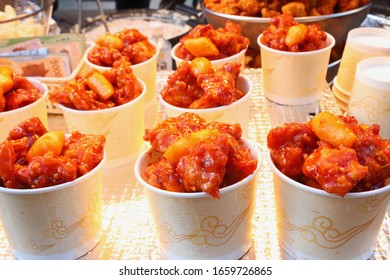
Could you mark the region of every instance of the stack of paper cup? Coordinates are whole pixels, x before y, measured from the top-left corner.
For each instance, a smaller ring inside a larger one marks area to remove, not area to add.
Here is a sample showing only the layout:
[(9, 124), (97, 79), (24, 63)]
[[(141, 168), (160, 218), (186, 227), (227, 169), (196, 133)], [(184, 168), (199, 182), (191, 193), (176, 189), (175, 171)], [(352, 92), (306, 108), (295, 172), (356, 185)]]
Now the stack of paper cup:
[(356, 70), (356, 66), (360, 61), (370, 57), (385, 56), (390, 56), (390, 30), (372, 27), (362, 27), (351, 30), (348, 34), (346, 43), (341, 60), (339, 69), (337, 75), (334, 79), (332, 89), (337, 102), (342, 110), (346, 111), (348, 105)]
[(359, 123), (372, 124), (378, 124), (382, 127), (379, 133), (383, 138), (390, 138), (390, 56), (386, 57), (377, 57), (365, 59), (359, 62), (357, 65), (349, 103), (347, 113), (352, 116), (356, 117)]

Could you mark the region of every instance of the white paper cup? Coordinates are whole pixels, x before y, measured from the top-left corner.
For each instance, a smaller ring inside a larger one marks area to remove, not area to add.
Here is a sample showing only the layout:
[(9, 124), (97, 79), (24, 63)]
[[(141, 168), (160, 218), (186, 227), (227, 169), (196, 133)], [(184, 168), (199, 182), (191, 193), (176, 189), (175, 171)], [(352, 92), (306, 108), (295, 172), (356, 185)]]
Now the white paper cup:
[(379, 124), (381, 128), (379, 132), (382, 138), (390, 138), (390, 56), (386, 57), (377, 57), (364, 59), (357, 64), (355, 77), (348, 106), (347, 114), (356, 118), (360, 123), (369, 124)]
[[(144, 122), (147, 127), (153, 126), (155, 117), (156, 117), (158, 104), (157, 99), (157, 92), (156, 94), (157, 86), (156, 76), (157, 74), (157, 59), (159, 54), (159, 50), (158, 45), (151, 41), (149, 42), (156, 48), (156, 53), (149, 59), (141, 63), (132, 65), (131, 67), (135, 76), (144, 82), (146, 86), (146, 92), (144, 100), (145, 112)], [(96, 65), (92, 63), (88, 60), (88, 53), (96, 46), (92, 44), (86, 51), (84, 55), (84, 60), (88, 66), (99, 71), (105, 71), (111, 69), (111, 67), (105, 67)]]
[(34, 117), (38, 117), (46, 128), (48, 128), (48, 124), (47, 105), (46, 101), (48, 94), (48, 89), (46, 85), (42, 83), (38, 80), (34, 78), (27, 78), (34, 86), (40, 90), (42, 97), (30, 104), (21, 108), (16, 109), (10, 111), (0, 112), (0, 142), (2, 142), (8, 137), (8, 133), (21, 122), (27, 119)]
[(253, 86), (251, 82), (248, 78), (243, 75), (239, 75), (237, 80), (236, 87), (245, 94), (242, 98), (236, 101), (231, 104), (214, 108), (198, 109), (191, 109), (178, 107), (170, 104), (163, 99), (160, 94), (159, 98), (162, 105), (164, 106), (167, 117), (177, 117), (185, 112), (190, 112), (194, 113), (203, 118), (208, 122), (213, 122), (213, 121), (226, 123), (233, 124), (237, 123), (241, 124), (242, 134), (245, 139), (248, 135), (249, 126), (250, 108), (250, 103), (251, 95), (253, 90)]
[(143, 85), (143, 91), (137, 98), (127, 103), (112, 108), (97, 110), (78, 110), (69, 108), (60, 104), (57, 106), (62, 110), (67, 127), (69, 132), (78, 131), (87, 134), (96, 134), (105, 136), (106, 140), (105, 148), (107, 155), (106, 168), (118, 167), (129, 163), (135, 161), (144, 148), (143, 133), (144, 135), (144, 99), (146, 92), (145, 84), (141, 80), (137, 80)]
[(335, 40), (333, 36), (326, 32), (327, 36), (326, 47), (319, 50), (304, 52), (292, 52), (276, 50), (268, 47), (261, 43), (262, 34), (258, 37), (257, 42), (260, 47), (260, 53), (261, 57), (264, 92), (266, 98), (276, 103), (284, 105), (301, 105), (310, 104), (321, 99), (324, 89), (327, 84), (326, 79), (331, 50), (335, 44)]
[(368, 259), (373, 253), (378, 235), (387, 210), (390, 199), (390, 184), (378, 190), (358, 193), (349, 193), (342, 197), (330, 194), (325, 191), (306, 186), (291, 179), (278, 170), (268, 154), (268, 160), (273, 171), (276, 210), (277, 218), (277, 228), (279, 244), (293, 259), (340, 259), (344, 260), (351, 259)]
[[(247, 49), (247, 48), (242, 50), (238, 53), (234, 55), (225, 58), (213, 60), (210, 60), (211, 64), (212, 64), (213, 68), (221, 68), (224, 64), (229, 63), (235, 62), (241, 64), (241, 71), (243, 71), (245, 67), (245, 56)], [(183, 59), (179, 58), (176, 54), (177, 50), (181, 44), (180, 42), (173, 47), (171, 51), (171, 55), (176, 65), (176, 69), (183, 61)]]
[(348, 92), (351, 92), (355, 74), (357, 62), (370, 57), (383, 56), (390, 56), (390, 31), (383, 28), (367, 27), (359, 27), (361, 28), (356, 28), (349, 31), (337, 75), (338, 77), (339, 88), (341, 88)]
[(256, 177), (261, 165), (261, 155), (256, 145), (244, 140), (245, 145), (251, 149), (251, 158), (258, 160), (257, 168), (253, 174), (234, 184), (220, 190), (220, 199), (215, 199), (202, 192), (196, 193), (181, 193), (165, 191), (154, 187), (145, 182), (144, 169), (150, 164), (158, 160), (158, 156), (150, 149), (144, 152), (137, 160), (135, 166), (135, 174), (137, 179), (146, 191), (150, 207), (157, 229), (162, 252), (169, 259), (239, 259), (249, 250), (252, 244), (252, 220), (255, 207)]
[(36, 189), (11, 189), (0, 187), (0, 219), (13, 253), (18, 259), (41, 260), (66, 259), (75, 259), (84, 255), (94, 248), (101, 238), (102, 216), (101, 208), (102, 204), (102, 191), (103, 177), (102, 168), (106, 157), (91, 171), (73, 181), (49, 187)]

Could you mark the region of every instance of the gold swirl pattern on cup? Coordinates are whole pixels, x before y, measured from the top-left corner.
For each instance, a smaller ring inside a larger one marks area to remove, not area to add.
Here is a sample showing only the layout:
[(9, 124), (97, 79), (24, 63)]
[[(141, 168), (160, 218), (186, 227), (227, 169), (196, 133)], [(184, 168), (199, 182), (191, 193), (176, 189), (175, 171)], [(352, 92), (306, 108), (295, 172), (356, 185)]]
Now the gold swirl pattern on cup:
[(224, 245), (232, 238), (240, 224), (244, 221), (250, 211), (252, 204), (252, 202), (242, 213), (235, 218), (233, 220), (229, 225), (223, 224), (219, 218), (215, 216), (209, 216), (205, 217), (200, 221), (199, 228), (187, 234), (178, 234), (174, 232), (172, 225), (167, 223), (162, 226), (165, 234), (171, 242), (178, 243), (183, 241), (188, 240), (196, 246), (211, 246), (215, 247)]
[(355, 108), (360, 109), (365, 112), (367, 117), (370, 122), (374, 123), (379, 122), (380, 118), (383, 113), (388, 112), (390, 111), (390, 106), (382, 101), (377, 99), (376, 98), (371, 96), (369, 96), (362, 98), (362, 99), (351, 102), (350, 106)]
[(390, 194), (390, 193), (386, 193), (388, 194), (372, 196), (367, 198), (367, 201), (363, 203), (358, 206), (358, 210), (361, 212), (372, 212), (376, 211), (387, 198)]
[(300, 233), (301, 237), (307, 241), (315, 244), (322, 248), (329, 249), (334, 249), (338, 248), (342, 246), (355, 236), (361, 233), (367, 229), (375, 219), (376, 215), (370, 220), (362, 224), (356, 226), (344, 231), (342, 231), (334, 227), (334, 221), (329, 217), (324, 216), (320, 216), (314, 217), (309, 225), (300, 225), (302, 226), (295, 225), (289, 222), (286, 215), (284, 215), (284, 226), (287, 231), (296, 231)]
[(68, 237), (75, 229), (79, 228), (86, 228), (91, 225), (97, 223), (98, 209), (98, 194), (94, 194), (89, 201), (88, 206), (88, 210), (82, 218), (78, 221), (74, 223), (69, 226), (64, 225), (64, 221), (54, 221), (51, 225), (51, 227), (45, 230), (44, 233), (45, 237), (49, 238), (60, 239), (64, 239)]
[(57, 244), (55, 243), (54, 243), (46, 245), (39, 245), (33, 240), (28, 240), (26, 246), (28, 250), (36, 254), (39, 254), (55, 246)]

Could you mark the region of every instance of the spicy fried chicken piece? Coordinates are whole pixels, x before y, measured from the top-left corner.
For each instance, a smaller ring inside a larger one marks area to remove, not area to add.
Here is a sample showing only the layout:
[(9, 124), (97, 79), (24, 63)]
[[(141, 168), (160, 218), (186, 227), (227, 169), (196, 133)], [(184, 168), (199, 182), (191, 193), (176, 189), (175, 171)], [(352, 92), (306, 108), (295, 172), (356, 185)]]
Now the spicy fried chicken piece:
[(26, 77), (13, 73), (12, 77), (13, 79), (13, 89), (23, 89), (27, 90), (34, 89), (35, 87)]
[(132, 28), (126, 28), (114, 34), (114, 35), (120, 39), (121, 40), (122, 40), (125, 46), (128, 45), (133, 44), (138, 42), (143, 41), (148, 39), (148, 37), (142, 34), (138, 29)]
[(145, 41), (141, 41), (128, 45), (126, 45), (122, 51), (122, 55), (126, 56), (132, 64), (136, 64), (141, 63), (151, 58), (156, 52), (155, 48), (154, 47), (148, 40), (143, 40)]
[(26, 163), (26, 156), (27, 152), (37, 139), (43, 135), (47, 132), (46, 128), (38, 117), (33, 117), (20, 123), (9, 132), (7, 139), (10, 140), (13, 147), (14, 152), (16, 155), (16, 163), (21, 164)]
[(247, 147), (240, 145), (238, 141), (230, 141), (230, 146), (229, 156), (226, 168), (226, 172), (222, 183), (220, 188), (234, 184), (250, 175), (256, 170), (257, 164), (257, 160), (252, 160), (250, 157), (250, 151)]
[(228, 105), (238, 100), (246, 94), (242, 92), (236, 87), (236, 80), (240, 71), (240, 63), (230, 63), (225, 65), (223, 67), (214, 69), (213, 73), (207, 74), (202, 74), (198, 76), (197, 82), (200, 86), (203, 93), (201, 97), (190, 104), (189, 108), (195, 109), (204, 108), (212, 108), (221, 106)]
[(158, 124), (152, 129), (146, 129), (143, 139), (146, 141), (149, 141), (153, 148), (154, 149), (159, 152), (164, 153), (170, 143), (184, 135), (201, 129), (205, 127), (206, 122), (204, 119), (193, 113), (184, 113), (176, 117), (172, 117), (164, 120)]
[[(195, 109), (206, 108), (213, 108), (230, 104), (242, 98), (245, 94), (236, 87), (236, 81), (240, 71), (241, 63), (226, 63), (222, 68), (210, 68), (210, 71), (201, 72), (201, 70), (196, 71), (198, 68), (186, 61), (184, 61), (173, 74), (168, 77), (167, 83), (161, 91), (162, 98), (168, 103), (178, 107)], [(193, 62), (197, 61), (197, 57)]]
[(333, 148), (326, 144), (320, 144), (320, 147), (317, 149), (305, 159), (304, 164), (302, 169), (304, 174), (308, 177), (314, 178), (326, 192), (338, 195), (342, 197), (353, 189), (357, 182), (365, 177), (368, 172), (368, 168), (359, 163), (356, 153), (353, 149), (341, 146), (340, 148)]
[(20, 123), (14, 128), (9, 132), (9, 135), (7, 139), (12, 140), (20, 139), (24, 137), (30, 138), (33, 137), (37, 136), (39, 137), (46, 133), (47, 131), (46, 127), (43, 124), (38, 117), (33, 117), (31, 118), (26, 120)]
[(115, 62), (122, 59), (122, 55), (121, 52), (113, 48), (109, 48), (97, 45), (89, 51), (88, 56), (88, 60), (92, 63), (99, 66), (109, 67), (113, 66)]
[(212, 55), (205, 57), (210, 60), (214, 60), (224, 58), (235, 54), (247, 48), (250, 42), (248, 38), (242, 35), (240, 25), (229, 20), (224, 22), (224, 26), (216, 29), (215, 30), (211, 24), (200, 24), (196, 26), (188, 33), (182, 37), (180, 39), (181, 46), (178, 49), (176, 53), (177, 56), (185, 60), (192, 60), (195, 58), (184, 46), (184, 42), (189, 39), (204, 37), (209, 38), (219, 51), (219, 55)]
[(390, 141), (382, 139), (379, 134), (380, 130), (380, 126), (376, 124), (368, 126), (366, 125), (359, 125), (355, 117), (351, 116), (349, 117), (339, 116), (343, 121), (347, 123), (349, 127), (353, 130), (357, 137), (357, 139), (352, 147), (355, 150), (360, 163), (368, 168), (368, 173), (366, 177), (362, 179), (353, 191), (367, 191), (376, 189), (384, 186), (386, 179), (390, 178)]
[(241, 10), (238, 5), (239, 0), (204, 0), (203, 3), (207, 8), (218, 12), (227, 14), (236, 15), (240, 15)]
[(16, 155), (13, 148), (11, 141), (7, 140), (0, 144), (0, 157), (1, 161), (0, 168), (0, 185), (9, 188), (17, 189), (22, 188), (26, 187), (18, 181), (16, 177), (16, 172), (15, 174), (14, 166), (16, 162)]
[(41, 97), (40, 90), (33, 85), (27, 78), (14, 73), (13, 70), (7, 67), (0, 67), (0, 112), (4, 111), (8, 111), (20, 108), (30, 104), (36, 101)]
[(5, 110), (8, 111), (20, 108), (30, 104), (34, 102), (40, 98), (41, 97), (40, 90), (37, 88), (26, 89), (18, 88), (20, 89), (13, 90), (9, 92), (5, 95), (6, 102), (6, 106)]
[(116, 106), (124, 104), (129, 102), (133, 100), (138, 97), (142, 93), (143, 89), (141, 85), (136, 77), (133, 72), (129, 62), (122, 61), (121, 66), (114, 68), (110, 71), (106, 71), (102, 74), (114, 85), (115, 90), (113, 96), (112, 94), (112, 99)]
[(178, 67), (176, 71), (169, 75), (167, 82), (161, 92), (162, 98), (168, 103), (175, 106), (184, 108), (188, 108), (193, 102), (201, 97), (203, 93), (200, 87), (197, 82), (197, 78), (192, 74), (190, 65), (187, 61), (183, 61), (183, 63)]
[(159, 161), (152, 164), (146, 168), (144, 173), (147, 178), (147, 182), (151, 185), (157, 188), (169, 191), (176, 192), (183, 192), (179, 179), (176, 173), (176, 165), (173, 163), (163, 158)]
[(178, 162), (176, 170), (182, 183), (184, 191), (189, 192), (198, 192), (202, 191), (207, 193), (212, 197), (219, 198), (219, 189), (231, 185), (243, 179), (255, 171), (257, 164), (257, 160), (251, 160), (249, 150), (241, 145), (230, 134), (220, 134), (205, 139), (191, 149), (187, 155), (182, 157)]
[(3, 178), (4, 186), (10, 188), (25, 188), (26, 186), (17, 180), (14, 165), (27, 164), (26, 155), (29, 149), (35, 142), (38, 138), (47, 132), (47, 130), (38, 117), (33, 117), (22, 122), (10, 131), (8, 137), (0, 146), (0, 178)]
[(271, 129), (267, 137), (267, 143), (273, 161), (278, 169), (287, 176), (293, 178), (299, 178), (302, 174), (302, 169), (305, 157), (312, 153), (317, 147), (317, 143), (318, 139), (314, 133), (307, 124), (292, 123), (280, 127), (276, 127)]
[(67, 157), (59, 156), (61, 157), (55, 156), (51, 151), (41, 156), (36, 156), (32, 158), (28, 165), (24, 166), (16, 166), (16, 178), (26, 185), (32, 188), (39, 188), (51, 186), (74, 180), (77, 178), (77, 166), (76, 161), (72, 160)]
[(180, 159), (176, 170), (178, 175), (181, 179), (184, 191), (187, 192), (204, 192), (215, 198), (219, 198), (219, 189), (226, 171), (226, 166), (228, 159), (228, 149), (219, 143), (212, 141), (203, 141), (190, 150), (189, 154)]
[(237, 140), (238, 140), (241, 138), (242, 134), (242, 130), (240, 124), (230, 124), (219, 122), (211, 122), (207, 124), (206, 124), (204, 128), (207, 129), (215, 129), (222, 133), (226, 133), (231, 135), (232, 136)]
[[(188, 192), (205, 192), (215, 198), (219, 198), (219, 189), (237, 182), (243, 179), (254, 172), (257, 166), (257, 160), (250, 159), (250, 151), (242, 145), (239, 139), (241, 134), (241, 129), (239, 125), (232, 125), (216, 122), (205, 125), (203, 119), (192, 113), (185, 113), (176, 118), (170, 118), (157, 125), (157, 129), (147, 131), (144, 137), (146, 139), (152, 140), (152, 145), (164, 150), (161, 160), (147, 167), (145, 173), (148, 182), (152, 185), (159, 188), (173, 191)], [(197, 120), (194, 126), (193, 120)], [(233, 136), (228, 132), (233, 132)], [(188, 129), (190, 123), (191, 129)]]
[(82, 134), (78, 132), (73, 132), (69, 139), (65, 141), (62, 153), (65, 156), (75, 160), (77, 164), (78, 175), (83, 175), (87, 173), (97, 166), (103, 158), (104, 152), (105, 137), (101, 135), (96, 135)]
[(242, 29), (240, 25), (229, 20), (227, 20), (224, 25), (224, 27), (219, 28), (215, 30), (210, 30), (208, 36), (213, 42), (220, 52), (226, 57), (232, 56), (232, 55), (236, 54), (242, 50), (247, 48), (250, 43), (250, 39), (242, 35)]
[[(141, 83), (140, 84), (130, 67), (130, 62), (125, 61), (121, 61), (121, 65), (115, 68), (101, 72), (93, 69), (78, 76), (73, 80), (67, 82), (60, 87), (53, 90), (48, 99), (53, 103), (61, 104), (69, 108), (80, 110), (96, 110), (115, 107), (124, 104), (133, 100), (141, 94), (143, 90)], [(88, 83), (89, 78), (98, 73), (99, 83), (95, 83), (95, 88)], [(110, 90), (114, 90), (112, 94), (105, 98), (101, 95), (106, 93)]]
[(293, 16), (294, 17), (303, 17), (307, 16), (306, 7), (307, 6), (303, 3), (299, 2), (291, 2), (287, 4), (283, 6), (282, 6), (281, 10), (283, 14), (289, 14)]
[(69, 81), (60, 87), (54, 89), (52, 93), (49, 98), (52, 103), (56, 103), (61, 104), (69, 108), (80, 110), (95, 110), (109, 108), (116, 106), (111, 100), (107, 100), (103, 102), (95, 92), (89, 89), (84, 81), (80, 79), (77, 80)]
[(245, 16), (257, 16), (261, 13), (261, 9), (265, 7), (266, 5), (266, 1), (250, 0), (238, 0), (238, 6), (241, 10), (241, 11), (240, 15)]

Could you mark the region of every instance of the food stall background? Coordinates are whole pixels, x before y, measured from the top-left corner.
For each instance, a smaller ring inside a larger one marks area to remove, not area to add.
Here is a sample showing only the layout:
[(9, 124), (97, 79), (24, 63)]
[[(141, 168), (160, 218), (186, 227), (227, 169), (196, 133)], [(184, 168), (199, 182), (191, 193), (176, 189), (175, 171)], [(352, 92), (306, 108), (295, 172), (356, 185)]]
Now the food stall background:
[[(55, 9), (53, 13), (53, 17), (58, 21), (69, 22), (69, 24), (77, 24), (77, 13), (73, 12), (78, 9), (78, 0), (57, 0), (57, 4)], [(373, 5), (371, 11), (376, 13), (385, 15), (390, 17), (390, 4), (389, 0), (373, 0)], [(97, 16), (98, 12), (95, 0), (83, 0), (83, 8), (86, 16)], [(115, 11), (115, 0), (101, 0), (102, 7), (106, 12)], [(150, 9), (157, 9), (160, 2), (160, 0), (150, 0)], [(188, 6), (192, 6), (192, 0), (185, 0), (184, 5)]]

